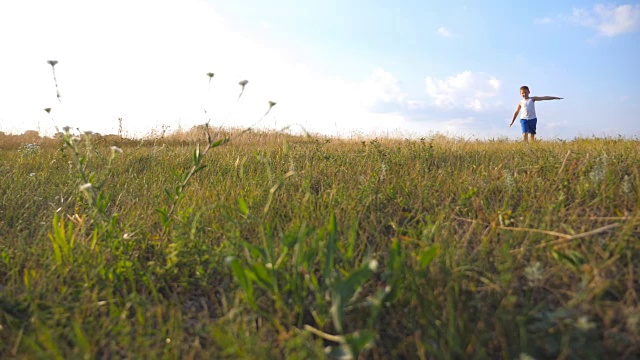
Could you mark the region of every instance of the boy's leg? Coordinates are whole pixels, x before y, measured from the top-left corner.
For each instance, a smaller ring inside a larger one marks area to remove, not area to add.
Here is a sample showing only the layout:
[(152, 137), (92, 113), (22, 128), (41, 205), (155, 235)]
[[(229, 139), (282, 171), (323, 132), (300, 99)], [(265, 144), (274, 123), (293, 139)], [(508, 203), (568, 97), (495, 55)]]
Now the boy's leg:
[(533, 118), (535, 119), (528, 120), (528, 124), (530, 136), (530, 138), (532, 142), (535, 141), (536, 130), (537, 124), (537, 118)]
[(522, 130), (523, 142), (527, 142), (528, 140), (528, 132), (529, 134), (528, 125), (528, 121), (524, 119), (520, 119), (521, 129)]

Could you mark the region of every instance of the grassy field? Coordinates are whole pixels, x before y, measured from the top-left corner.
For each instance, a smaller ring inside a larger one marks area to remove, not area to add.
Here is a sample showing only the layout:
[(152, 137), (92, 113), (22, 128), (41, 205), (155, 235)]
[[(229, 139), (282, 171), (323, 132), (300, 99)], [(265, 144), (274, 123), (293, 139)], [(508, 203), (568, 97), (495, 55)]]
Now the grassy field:
[(19, 358), (306, 359), (333, 357), (372, 359), (614, 359), (640, 357), (640, 142), (620, 139), (584, 139), (526, 144), (503, 141), (473, 142), (434, 137), (418, 140), (344, 140), (254, 132), (227, 136), (213, 131), (210, 141), (202, 133), (144, 141), (98, 136), (67, 136), (58, 140), (0, 135), (0, 358)]

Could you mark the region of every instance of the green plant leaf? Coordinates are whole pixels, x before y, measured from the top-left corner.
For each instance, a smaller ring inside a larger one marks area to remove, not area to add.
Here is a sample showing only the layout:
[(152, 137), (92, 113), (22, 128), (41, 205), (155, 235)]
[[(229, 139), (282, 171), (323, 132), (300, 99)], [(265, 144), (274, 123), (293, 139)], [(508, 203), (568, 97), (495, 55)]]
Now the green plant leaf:
[(369, 278), (373, 273), (373, 272), (368, 265), (364, 265), (347, 276), (345, 279), (337, 281), (332, 288), (332, 305), (330, 309), (334, 323), (334, 325), (339, 332), (343, 334), (344, 311), (347, 304), (351, 301), (353, 297), (360, 288)]
[(247, 217), (249, 213), (249, 210), (245, 201), (243, 198), (238, 198), (238, 204), (240, 212), (244, 217)]
[(160, 216), (161, 221), (164, 227), (165, 226), (166, 226), (168, 222), (168, 214), (166, 209), (155, 209), (155, 210)]
[(421, 252), (419, 257), (419, 261), (421, 268), (425, 268), (434, 260), (437, 255), (439, 248), (438, 244), (434, 244)]
[(199, 144), (196, 144), (196, 148), (193, 152), (193, 164), (196, 165), (199, 163), (200, 157), (200, 148)]
[(370, 330), (365, 330), (345, 335), (345, 339), (346, 343), (349, 347), (351, 354), (354, 359), (358, 359), (360, 353), (370, 347), (373, 343), (375, 337), (375, 333)]
[(253, 294), (253, 288), (252, 283), (245, 270), (245, 266), (237, 258), (231, 258), (227, 260), (232, 269), (232, 273), (234, 277), (243, 291), (245, 292), (249, 305), (256, 309), (256, 306)]
[(229, 139), (228, 138), (225, 138), (218, 140), (212, 143), (211, 145), (212, 149), (213, 147), (217, 147), (224, 144), (224, 143), (228, 142)]
[(336, 244), (337, 242), (337, 229), (336, 218), (335, 213), (332, 213), (330, 217), (329, 222), (327, 226), (327, 230), (329, 234), (327, 243), (324, 254), (325, 260), (323, 270), (323, 277), (325, 282), (330, 282), (331, 274), (334, 270), (335, 262), (335, 255), (337, 248)]
[(192, 176), (196, 174), (205, 168), (206, 168), (206, 165), (201, 165), (197, 167), (193, 170), (192, 175)]
[(261, 285), (264, 289), (269, 290), (273, 290), (274, 281), (273, 277), (269, 271), (264, 264), (260, 263), (254, 263), (251, 269), (259, 285)]

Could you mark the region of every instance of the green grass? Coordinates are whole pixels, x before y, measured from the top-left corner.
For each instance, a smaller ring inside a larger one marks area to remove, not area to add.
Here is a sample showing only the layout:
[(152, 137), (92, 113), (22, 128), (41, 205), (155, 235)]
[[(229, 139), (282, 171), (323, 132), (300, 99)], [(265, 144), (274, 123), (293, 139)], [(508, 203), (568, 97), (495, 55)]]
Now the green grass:
[(640, 355), (640, 212), (640, 142), (620, 139), (583, 139), (566, 142), (515, 143), (458, 141), (437, 137), (414, 141), (385, 139), (354, 141), (255, 132), (231, 135), (231, 142), (213, 147), (202, 157), (207, 141), (202, 139), (198, 155), (194, 139), (173, 137), (146, 142), (99, 136), (71, 141), (38, 139), (40, 147), (27, 148), (24, 140), (3, 135), (0, 156), (0, 340), (0, 358), (274, 358), (326, 358), (326, 352), (375, 359), (480, 359), (532, 357), (573, 359), (632, 358)]

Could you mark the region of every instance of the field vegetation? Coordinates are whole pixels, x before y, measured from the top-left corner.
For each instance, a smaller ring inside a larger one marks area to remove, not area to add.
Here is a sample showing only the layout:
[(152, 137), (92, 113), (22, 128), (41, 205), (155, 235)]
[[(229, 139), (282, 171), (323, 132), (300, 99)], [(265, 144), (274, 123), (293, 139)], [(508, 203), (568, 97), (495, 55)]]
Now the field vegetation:
[(638, 358), (640, 349), (640, 142), (629, 139), (583, 139), (526, 143), (505, 141), (466, 141), (437, 136), (420, 139), (341, 139), (257, 131), (238, 132), (198, 127), (190, 131), (144, 140), (66, 131), (55, 138), (41, 138), (35, 133), (0, 138), (0, 358), (310, 359), (319, 358), (404, 359), (591, 359)]

